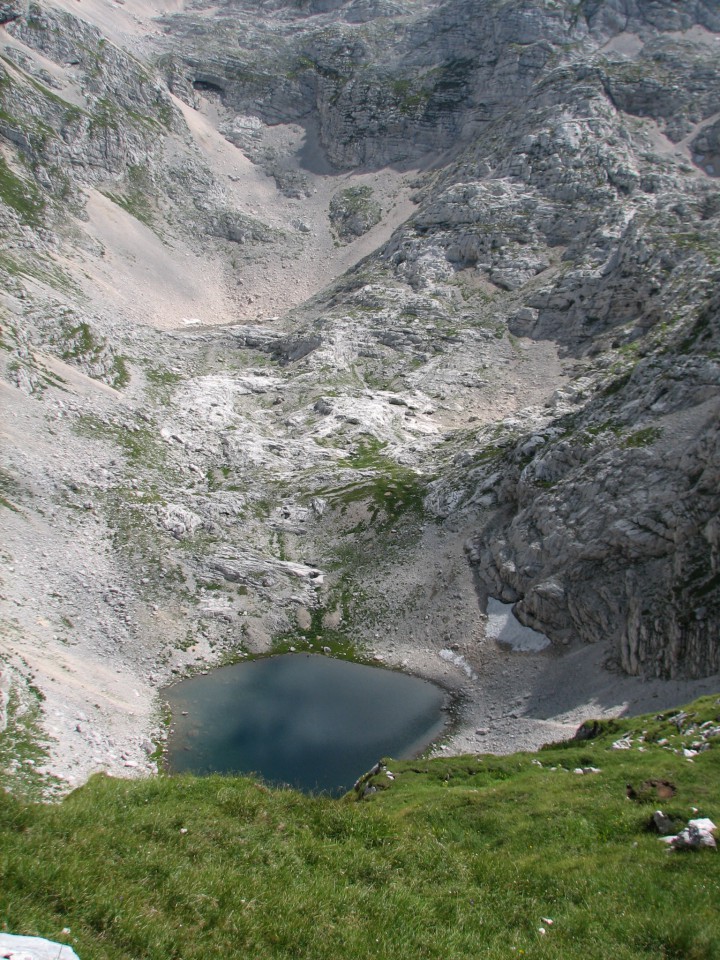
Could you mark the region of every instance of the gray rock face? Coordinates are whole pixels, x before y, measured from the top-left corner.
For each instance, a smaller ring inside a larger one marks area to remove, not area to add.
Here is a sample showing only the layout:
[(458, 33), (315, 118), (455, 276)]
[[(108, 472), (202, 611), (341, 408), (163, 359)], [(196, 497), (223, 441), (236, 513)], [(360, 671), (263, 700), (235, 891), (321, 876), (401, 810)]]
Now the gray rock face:
[[(223, 18), (210, 21), (193, 12), (166, 19), (172, 36), (185, 42), (172, 44), (175, 78), (178, 64), (185, 58), (187, 83), (218, 90), (226, 104), (239, 113), (257, 110), (266, 122), (304, 122), (310, 114), (317, 118), (322, 146), (333, 163), (342, 168), (407, 161), (444, 148), (448, 143), (467, 142), (529, 94), (566, 50), (597, 47), (617, 35), (635, 34), (646, 41), (640, 74), (637, 63), (605, 57), (597, 72), (613, 102), (628, 113), (662, 118), (673, 138), (680, 139), (717, 101), (717, 76), (712, 64), (713, 48), (688, 56), (662, 38), (662, 31), (684, 31), (696, 26), (717, 31), (720, 17), (711, 1), (681, 4), (616, 0), (584, 4), (580, 12), (569, 4), (542, 7), (520, 0), (478, 13), (475, 3), (465, 0), (448, 4), (364, 4), (334, 3), (316, 8), (283, 6), (272, 24), (272, 46), (280, 68), (269, 72), (261, 51), (271, 40), (262, 34), (267, 27), (242, 0), (225, 6)], [(387, 24), (392, 14), (392, 60), (383, 54), (389, 41)], [(237, 23), (242, 23), (242, 45), (237, 43)]]
[[(184, 58), (190, 83), (217, 90), (226, 104), (239, 113), (258, 109), (266, 123), (304, 121), (311, 112), (318, 118), (321, 144), (332, 162), (342, 167), (400, 162), (437, 150), (493, 119), (513, 100), (525, 94), (552, 54), (553, 46), (587, 35), (587, 28), (562, 9), (538, 11), (528, 2), (509, 5), (503, 16), (478, 17), (474, 2), (446, 4), (331, 3), (327, 9), (285, 8), (271, 27), (278, 68), (270, 71), (260, 52), (269, 40), (262, 35), (267, 26), (256, 18), (251, 7), (240, 1), (226, 7), (224, 20), (209, 21), (193, 13), (166, 18), (173, 38), (183, 38), (183, 45), (173, 44), (173, 64)], [(394, 26), (392, 61), (385, 56), (390, 15)], [(236, 43), (238, 21), (243, 24), (243, 46)], [(484, 103), (478, 91), (490, 87), (492, 92)]]
[[(28, 163), (35, 167), (43, 186), (52, 189), (56, 195), (67, 197), (78, 181), (96, 184), (110, 177), (116, 178), (133, 168), (141, 179), (155, 150), (157, 135), (153, 129), (157, 124), (169, 130), (175, 121), (174, 109), (166, 90), (158, 82), (149, 82), (136, 61), (103, 38), (98, 30), (67, 13), (33, 5), (27, 17), (16, 18), (7, 28), (13, 37), (50, 60), (75, 70), (83, 94), (84, 108), (58, 97), (46, 96), (42, 85), (11, 80), (0, 90), (3, 112), (0, 133), (16, 145)], [(38, 76), (43, 85), (47, 78)]]
[(701, 0), (680, 4), (675, 3), (670, 0), (591, 0), (583, 5), (583, 13), (591, 29), (614, 32), (620, 30), (643, 32), (650, 28), (663, 31), (686, 30), (696, 24), (700, 24), (710, 30), (720, 30), (720, 15), (715, 4), (710, 0)]
[(329, 209), (329, 217), (335, 231), (340, 239), (346, 242), (361, 236), (381, 220), (382, 212), (380, 206), (372, 198), (372, 188), (366, 186), (347, 188), (339, 191), (331, 199)]
[(27, 14), (28, 4), (27, 0), (4, 0), (0, 4), (0, 24), (4, 24), (23, 16)]
[(720, 303), (716, 295), (708, 301), (689, 334), (657, 356), (639, 362), (624, 383), (612, 382), (583, 408), (568, 437), (533, 448), (520, 447), (514, 482), (505, 481), (502, 496), (508, 503), (505, 521), (497, 515), (471, 546), (480, 574), (493, 592), (515, 602), (519, 619), (559, 640), (576, 635), (597, 642), (610, 640), (625, 672), (662, 676), (705, 676), (720, 669), (717, 625), (720, 614), (720, 576), (717, 517), (720, 510), (720, 447), (718, 431), (720, 372), (704, 351), (720, 334)]
[(96, 101), (100, 111), (105, 111), (106, 126), (117, 130), (127, 124), (127, 117), (122, 117), (122, 111), (137, 111), (170, 125), (173, 119), (173, 107), (165, 86), (147, 77), (136, 60), (103, 37), (99, 30), (77, 17), (55, 8), (32, 3), (26, 17), (19, 18), (8, 28), (9, 32), (33, 50), (37, 50), (56, 63), (73, 66), (81, 76), (84, 88)]
[(720, 119), (715, 122), (705, 126), (701, 133), (692, 142), (693, 156), (694, 162), (708, 174), (715, 177), (720, 177)]
[[(435, 661), (467, 683), (483, 683), (477, 664), (492, 643), (473, 590), (513, 605), (522, 621), (557, 643), (596, 642), (619, 668), (636, 676), (699, 677), (720, 670), (720, 366), (720, 203), (718, 199), (718, 8), (712, 0), (547, 0), (263, 0), (198, 1), (151, 21), (139, 5), (113, 11), (112, 38), (103, 36), (98, 5), (73, 4), (73, 15), (49, 2), (5, 5), (0, 41), (0, 311), (3, 326), (0, 372), (15, 403), (9, 418), (17, 453), (2, 477), (3, 515), (15, 537), (1, 557), (4, 615), (18, 620), (17, 641), (41, 649), (109, 674), (102, 714), (90, 702), (58, 723), (84, 760), (78, 778), (106, 761), (113, 772), (148, 770), (149, 701), (170, 676), (270, 646), (296, 629), (319, 650), (343, 631), (393, 663)], [(44, 685), (49, 711), (65, 709), (50, 680)], [(461, 563), (464, 539), (475, 577)]]

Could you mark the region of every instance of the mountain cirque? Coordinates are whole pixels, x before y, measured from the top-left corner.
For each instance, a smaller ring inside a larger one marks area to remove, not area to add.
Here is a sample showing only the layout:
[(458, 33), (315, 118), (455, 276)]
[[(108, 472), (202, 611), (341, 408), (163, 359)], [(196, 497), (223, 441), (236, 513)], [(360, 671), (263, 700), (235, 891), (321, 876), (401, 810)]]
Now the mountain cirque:
[[(154, 768), (154, 743), (163, 733), (158, 689), (175, 676), (272, 648), (350, 650), (439, 680), (456, 693), (456, 719), (437, 751), (511, 750), (568, 735), (584, 717), (665, 706), (717, 688), (720, 653), (719, 325), (720, 321), (720, 11), (712, 0), (543, 0), (204, 3), (79, 0), (40, 4), (0, 2), (0, 303), (4, 465), (0, 474), (5, 782), (25, 791), (65, 791), (99, 768), (134, 776)], [(544, 653), (513, 653), (485, 636), (487, 596), (514, 603), (518, 618), (553, 641)]]

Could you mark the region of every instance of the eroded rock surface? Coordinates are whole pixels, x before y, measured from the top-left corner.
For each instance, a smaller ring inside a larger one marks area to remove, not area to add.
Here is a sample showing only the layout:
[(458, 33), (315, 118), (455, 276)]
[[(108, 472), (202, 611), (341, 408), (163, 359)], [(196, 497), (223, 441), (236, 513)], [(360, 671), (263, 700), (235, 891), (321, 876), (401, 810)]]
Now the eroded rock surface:
[[(0, 3), (0, 303), (4, 461), (1, 483), (3, 659), (12, 675), (7, 724), (45, 733), (47, 753), (9, 762), (15, 777), (60, 773), (64, 790), (99, 768), (134, 776), (152, 768), (161, 718), (156, 692), (174, 676), (292, 642), (298, 649), (355, 647), (466, 690), (469, 722), (498, 750), (555, 737), (579, 718), (595, 692), (548, 704), (550, 657), (567, 648), (566, 664), (607, 662), (636, 677), (710, 678), (720, 670), (719, 385), (718, 12), (711, 0), (559, 2), (394, 0), (298, 3), (200, 2), (160, 12), (47, 3)], [(519, 619), (551, 638), (554, 650), (513, 662), (485, 635), (484, 598), (513, 602)], [(631, 682), (603, 675), (603, 709), (621, 709), (609, 691)]]

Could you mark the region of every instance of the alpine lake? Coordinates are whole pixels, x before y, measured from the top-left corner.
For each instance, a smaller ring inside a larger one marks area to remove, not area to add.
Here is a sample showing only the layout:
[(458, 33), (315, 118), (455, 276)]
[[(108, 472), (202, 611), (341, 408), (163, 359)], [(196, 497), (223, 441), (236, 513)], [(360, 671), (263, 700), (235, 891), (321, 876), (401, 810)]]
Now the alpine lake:
[(336, 659), (318, 654), (299, 653), (278, 655), (223, 667), (181, 681), (163, 691), (172, 713), (172, 725), (167, 744), (166, 762), (169, 772), (202, 775), (216, 773), (256, 775), (272, 785), (286, 785), (308, 792), (338, 796), (348, 791), (359, 777), (385, 755), (404, 760), (417, 755), (439, 735), (447, 722), (443, 711), (447, 693), (434, 684), (398, 671)]

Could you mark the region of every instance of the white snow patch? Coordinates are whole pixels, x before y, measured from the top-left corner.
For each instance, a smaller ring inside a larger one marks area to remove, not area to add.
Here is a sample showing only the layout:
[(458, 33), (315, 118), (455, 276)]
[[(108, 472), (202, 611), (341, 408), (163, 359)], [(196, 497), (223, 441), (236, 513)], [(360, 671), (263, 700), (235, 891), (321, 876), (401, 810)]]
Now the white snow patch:
[(477, 676), (468, 662), (463, 656), (449, 649), (443, 649), (439, 652), (439, 656), (445, 661), (453, 664), (463, 670), (466, 675), (472, 680), (477, 679)]
[(502, 602), (490, 597), (488, 601), (488, 620), (485, 632), (487, 637), (495, 640), (500, 643), (509, 645), (514, 651), (527, 652), (536, 652), (544, 649), (550, 645), (550, 640), (543, 634), (523, 625), (517, 620), (512, 611), (512, 604)]

